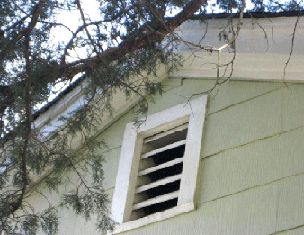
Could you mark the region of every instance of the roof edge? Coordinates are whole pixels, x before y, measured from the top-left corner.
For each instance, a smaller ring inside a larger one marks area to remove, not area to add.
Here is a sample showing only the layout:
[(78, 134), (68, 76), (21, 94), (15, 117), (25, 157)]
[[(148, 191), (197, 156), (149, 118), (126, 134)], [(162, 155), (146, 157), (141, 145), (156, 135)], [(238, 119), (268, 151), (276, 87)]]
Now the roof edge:
[[(295, 17), (302, 16), (304, 15), (304, 11), (285, 11), (281, 12), (245, 12), (243, 16), (243, 18), (267, 18), (286, 17)], [(212, 13), (208, 14), (198, 14), (191, 17), (191, 20), (199, 20), (216, 19), (233, 18), (237, 18), (239, 17), (239, 13)]]

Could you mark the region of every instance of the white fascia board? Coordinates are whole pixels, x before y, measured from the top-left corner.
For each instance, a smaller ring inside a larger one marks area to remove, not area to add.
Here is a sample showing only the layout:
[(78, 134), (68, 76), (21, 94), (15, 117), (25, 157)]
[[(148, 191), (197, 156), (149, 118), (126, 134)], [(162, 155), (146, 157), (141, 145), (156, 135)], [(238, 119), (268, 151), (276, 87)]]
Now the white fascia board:
[(77, 85), (73, 90), (63, 97), (58, 102), (54, 104), (46, 111), (39, 115), (39, 116), (34, 122), (34, 127), (39, 129), (44, 128), (46, 128), (46, 126), (53, 126), (49, 123), (57, 121), (59, 116), (66, 114), (74, 110), (79, 106), (82, 104), (81, 99), (83, 99), (82, 88), (82, 84)]
[[(276, 81), (283, 80), (285, 65), (289, 57), (292, 45), (292, 36), (294, 27), (297, 17), (279, 17), (273, 18), (243, 19), (243, 24), (239, 35), (236, 41), (236, 57), (234, 62), (232, 79), (241, 80), (251, 80)], [(183, 46), (179, 46), (179, 52), (185, 59), (185, 64), (178, 70), (170, 74), (170, 78), (186, 78), (215, 79), (217, 75), (216, 66), (218, 59), (217, 50), (211, 53), (201, 50), (202, 51), (195, 50), (195, 57), (189, 47)], [(207, 28), (207, 32), (201, 45), (213, 48), (219, 48), (227, 43), (224, 41), (220, 41), (218, 36), (220, 31), (227, 27), (227, 19), (209, 19), (207, 24), (197, 20), (185, 22), (178, 30), (180, 36), (184, 39), (190, 41), (195, 44), (199, 42)], [(286, 69), (284, 81), (290, 81), (295, 82), (304, 81), (304, 45), (302, 41), (304, 37), (304, 19), (301, 17), (298, 23), (294, 40), (292, 56)], [(231, 49), (227, 48), (222, 50), (219, 57), (220, 61), (220, 65), (229, 62), (233, 58), (234, 54)], [(224, 68), (222, 68), (220, 74), (224, 74)], [(226, 78), (230, 71), (230, 69), (226, 73)], [(238, 19), (234, 19), (235, 25)]]
[[(59, 121), (61, 116), (68, 118), (72, 112), (76, 110), (80, 107), (85, 103), (83, 89), (85, 86), (85, 81), (63, 97), (56, 103), (50, 107), (47, 111), (43, 113), (34, 121), (33, 126), (43, 132), (50, 132), (57, 129), (61, 127), (65, 124), (63, 121)], [(102, 114), (103, 120), (98, 130), (90, 134), (93, 136), (102, 131), (109, 126), (114, 122), (122, 115), (132, 108), (139, 101), (140, 97), (136, 94), (126, 97), (124, 91), (117, 89), (117, 92), (113, 96), (111, 103), (113, 111), (111, 114)], [(168, 77), (166, 66), (162, 65), (157, 70), (157, 77), (150, 77), (151, 81), (160, 82)]]

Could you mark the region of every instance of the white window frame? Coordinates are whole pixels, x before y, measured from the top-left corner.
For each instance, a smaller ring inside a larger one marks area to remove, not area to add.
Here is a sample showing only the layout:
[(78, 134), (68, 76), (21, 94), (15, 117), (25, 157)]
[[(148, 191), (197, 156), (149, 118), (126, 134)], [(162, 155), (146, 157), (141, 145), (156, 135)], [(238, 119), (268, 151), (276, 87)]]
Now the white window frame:
[[(160, 112), (147, 116), (143, 124), (139, 126), (132, 122), (127, 124), (124, 133), (116, 182), (112, 203), (112, 217), (114, 221), (118, 223), (113, 233), (114, 234), (133, 229), (158, 221), (172, 217), (181, 213), (188, 212), (194, 210), (194, 200), (196, 184), (196, 180), (199, 166), (201, 147), (203, 129), (207, 100), (207, 96), (201, 96), (184, 104), (180, 104)], [(183, 169), (178, 198), (177, 206), (170, 209), (143, 217), (133, 221), (129, 221), (132, 210), (132, 205), (135, 193), (136, 182), (138, 175), (138, 169), (144, 138), (169, 129), (188, 121), (188, 131), (186, 140), (183, 164)]]

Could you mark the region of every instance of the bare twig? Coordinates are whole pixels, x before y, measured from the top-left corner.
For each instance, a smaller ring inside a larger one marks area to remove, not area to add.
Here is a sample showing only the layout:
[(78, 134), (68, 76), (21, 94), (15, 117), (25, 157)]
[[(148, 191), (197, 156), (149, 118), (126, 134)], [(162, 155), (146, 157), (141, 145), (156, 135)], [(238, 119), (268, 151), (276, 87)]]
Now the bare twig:
[(300, 18), (300, 15), (298, 15), (296, 21), (294, 25), (292, 34), (291, 45), (288, 58), (287, 59), (285, 63), (285, 65), (283, 71), (283, 75), (282, 80), (285, 81), (285, 79), (287, 67), (289, 65), (294, 48), (294, 43), (296, 32)]

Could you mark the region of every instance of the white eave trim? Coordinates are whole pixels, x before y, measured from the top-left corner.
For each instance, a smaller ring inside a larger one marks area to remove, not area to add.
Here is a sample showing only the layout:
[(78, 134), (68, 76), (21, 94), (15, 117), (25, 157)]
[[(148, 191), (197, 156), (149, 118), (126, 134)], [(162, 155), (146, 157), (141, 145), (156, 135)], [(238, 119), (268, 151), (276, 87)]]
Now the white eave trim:
[[(244, 18), (240, 32), (236, 40), (236, 55), (233, 67), (232, 79), (243, 80), (266, 81), (290, 81), (295, 82), (304, 81), (304, 46), (303, 42), (304, 34), (304, 17), (300, 18), (297, 26), (293, 44), (293, 51), (283, 80), (285, 65), (289, 57), (292, 45), (292, 36), (297, 16), (290, 17), (264, 18)], [(184, 40), (189, 41), (195, 44), (201, 41), (201, 45), (218, 49), (227, 43), (218, 37), (220, 31), (227, 27), (227, 19), (209, 19), (203, 22), (197, 20), (184, 22), (179, 28), (178, 33)], [(210, 78), (214, 79), (217, 75), (216, 70), (216, 64), (218, 61), (218, 55), (216, 50), (211, 53), (202, 50), (194, 53), (190, 51), (188, 47), (184, 46), (180, 46), (179, 51), (185, 58), (184, 66), (170, 75), (173, 78), (198, 78), (203, 79)], [(232, 49), (227, 48), (221, 50), (219, 58), (220, 65), (229, 62), (233, 57)], [(207, 32), (202, 41), (203, 32)], [(234, 19), (234, 24), (237, 24), (238, 19)], [(227, 76), (231, 73), (228, 68)], [(225, 71), (222, 67), (221, 74)]]
[[(46, 132), (50, 132), (57, 129), (66, 124), (59, 119), (63, 116), (68, 118), (71, 113), (84, 104), (84, 100), (83, 87), (85, 86), (84, 81), (70, 92), (63, 97), (56, 103), (51, 106), (48, 110), (39, 115), (39, 116), (35, 121), (33, 125), (34, 127)], [(98, 129), (94, 130), (94, 133), (90, 133), (91, 137), (101, 132), (113, 123), (120, 117), (127, 112), (138, 103), (141, 97), (136, 94), (131, 95), (127, 97), (124, 91), (117, 88), (117, 92), (113, 96), (111, 103), (113, 109), (111, 113), (103, 113), (103, 119)], [(169, 77), (166, 66), (160, 65), (157, 71), (157, 76), (153, 77), (150, 77), (150, 80), (156, 82), (160, 82)]]

